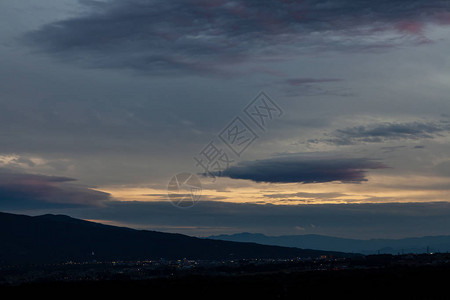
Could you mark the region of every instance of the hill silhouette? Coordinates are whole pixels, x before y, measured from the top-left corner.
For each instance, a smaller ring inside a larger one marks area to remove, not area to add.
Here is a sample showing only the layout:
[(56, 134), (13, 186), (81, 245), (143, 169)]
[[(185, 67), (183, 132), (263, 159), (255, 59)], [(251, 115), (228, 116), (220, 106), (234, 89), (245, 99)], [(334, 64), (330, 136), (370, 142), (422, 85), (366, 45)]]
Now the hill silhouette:
[(345, 253), (275, 246), (197, 238), (180, 234), (166, 233), (106, 225), (77, 219), (62, 215), (54, 215), (30, 216), (5, 213), (0, 213), (0, 264), (23, 263), (53, 263), (69, 261), (92, 261), (137, 260), (160, 259), (210, 259), (273, 258), (314, 257), (332, 254), (337, 257), (351, 255)]
[(371, 239), (365, 240), (342, 238), (320, 235), (309, 234), (305, 235), (268, 236), (258, 233), (245, 233), (247, 232), (228, 235), (221, 235), (211, 236), (208, 238), (220, 240), (243, 242), (252, 242), (267, 245), (275, 245), (279, 246), (318, 249), (333, 251), (352, 252), (366, 254), (373, 254), (382, 253), (387, 254), (410, 253), (441, 252), (446, 252), (450, 251), (450, 236), (431, 236), (397, 239)]

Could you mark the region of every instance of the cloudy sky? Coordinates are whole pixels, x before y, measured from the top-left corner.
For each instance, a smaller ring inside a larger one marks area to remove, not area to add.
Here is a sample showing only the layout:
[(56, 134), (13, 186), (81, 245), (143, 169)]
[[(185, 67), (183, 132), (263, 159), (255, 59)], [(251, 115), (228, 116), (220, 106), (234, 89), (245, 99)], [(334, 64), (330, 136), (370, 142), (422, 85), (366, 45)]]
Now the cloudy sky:
[[(0, 1), (0, 210), (24, 214), (60, 213), (111, 224), (201, 236), (248, 231), (274, 235), (311, 233), (360, 238), (397, 237), (450, 234), (450, 2), (443, 0), (332, 0), (234, 0), (23, 0)], [(174, 177), (188, 189), (174, 190), (174, 178)]]

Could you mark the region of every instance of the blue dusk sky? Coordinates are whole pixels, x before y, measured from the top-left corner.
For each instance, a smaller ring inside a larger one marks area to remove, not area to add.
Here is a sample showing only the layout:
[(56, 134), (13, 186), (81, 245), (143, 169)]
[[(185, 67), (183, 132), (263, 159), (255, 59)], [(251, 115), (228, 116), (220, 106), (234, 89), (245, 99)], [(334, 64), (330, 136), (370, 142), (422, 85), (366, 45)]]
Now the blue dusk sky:
[(358, 238), (389, 238), (450, 234), (450, 2), (443, 0), (328, 0), (40, 0), (0, 1), (0, 211), (34, 215), (56, 213), (109, 224), (200, 236), (247, 231), (272, 235), (293, 234), (319, 234)]

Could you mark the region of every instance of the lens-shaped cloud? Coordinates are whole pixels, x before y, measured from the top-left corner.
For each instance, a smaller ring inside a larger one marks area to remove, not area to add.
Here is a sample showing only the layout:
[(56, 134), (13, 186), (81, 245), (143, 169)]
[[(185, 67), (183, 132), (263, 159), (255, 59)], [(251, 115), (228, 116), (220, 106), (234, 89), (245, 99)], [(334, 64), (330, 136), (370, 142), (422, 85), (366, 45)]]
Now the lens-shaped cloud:
[(300, 157), (278, 157), (264, 160), (247, 161), (241, 162), (234, 166), (232, 166), (221, 172), (214, 173), (217, 176), (228, 177), (234, 179), (245, 179), (257, 182), (282, 183), (317, 183), (332, 182), (336, 181), (346, 183), (360, 183), (367, 180), (365, 175), (368, 169), (381, 169), (386, 167), (381, 162), (365, 158), (322, 158)]

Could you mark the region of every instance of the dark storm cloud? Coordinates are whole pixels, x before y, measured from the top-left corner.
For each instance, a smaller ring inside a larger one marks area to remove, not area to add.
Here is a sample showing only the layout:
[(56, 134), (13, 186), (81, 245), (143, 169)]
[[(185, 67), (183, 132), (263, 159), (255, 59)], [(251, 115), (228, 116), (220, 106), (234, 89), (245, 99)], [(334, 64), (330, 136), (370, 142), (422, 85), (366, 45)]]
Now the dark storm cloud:
[(240, 162), (236, 165), (232, 166), (221, 172), (216, 173), (215, 175), (235, 179), (245, 179), (257, 182), (284, 183), (320, 183), (337, 181), (347, 183), (359, 183), (368, 180), (365, 178), (366, 170), (386, 168), (383, 164), (377, 161), (364, 158), (323, 158), (297, 157), (279, 157), (270, 159)]
[(450, 2), (443, 0), (384, 0), (380, 1), (360, 0), (310, 1), (238, 0), (233, 1), (219, 0), (111, 0), (106, 2), (83, 0), (89, 11), (84, 15), (46, 25), (37, 31), (28, 34), (27, 39), (42, 49), (66, 60), (77, 61), (84, 65), (105, 68), (121, 68), (149, 72), (174, 71), (185, 71), (201, 73), (224, 72), (227, 66), (250, 60), (255, 61), (275, 61), (282, 55), (316, 47), (355, 48), (361, 49), (391, 47), (388, 41), (374, 45), (368, 45), (347, 39), (343, 42), (327, 39), (326, 35), (332, 34), (355, 38), (394, 30), (402, 35), (423, 35), (424, 26), (429, 23), (450, 24)]
[(103, 202), (110, 199), (110, 194), (94, 190), (88, 187), (74, 184), (72, 178), (14, 172), (0, 167), (0, 209), (16, 208), (25, 208), (29, 209), (40, 208), (69, 207), (74, 207), (95, 205), (99, 205)]
[(329, 135), (329, 138), (309, 140), (310, 143), (318, 143), (323, 142), (338, 145), (353, 145), (363, 143), (379, 143), (394, 140), (410, 140), (431, 139), (450, 131), (450, 127), (447, 123), (429, 122), (412, 122), (408, 123), (386, 123), (366, 125), (345, 128), (336, 130)]

